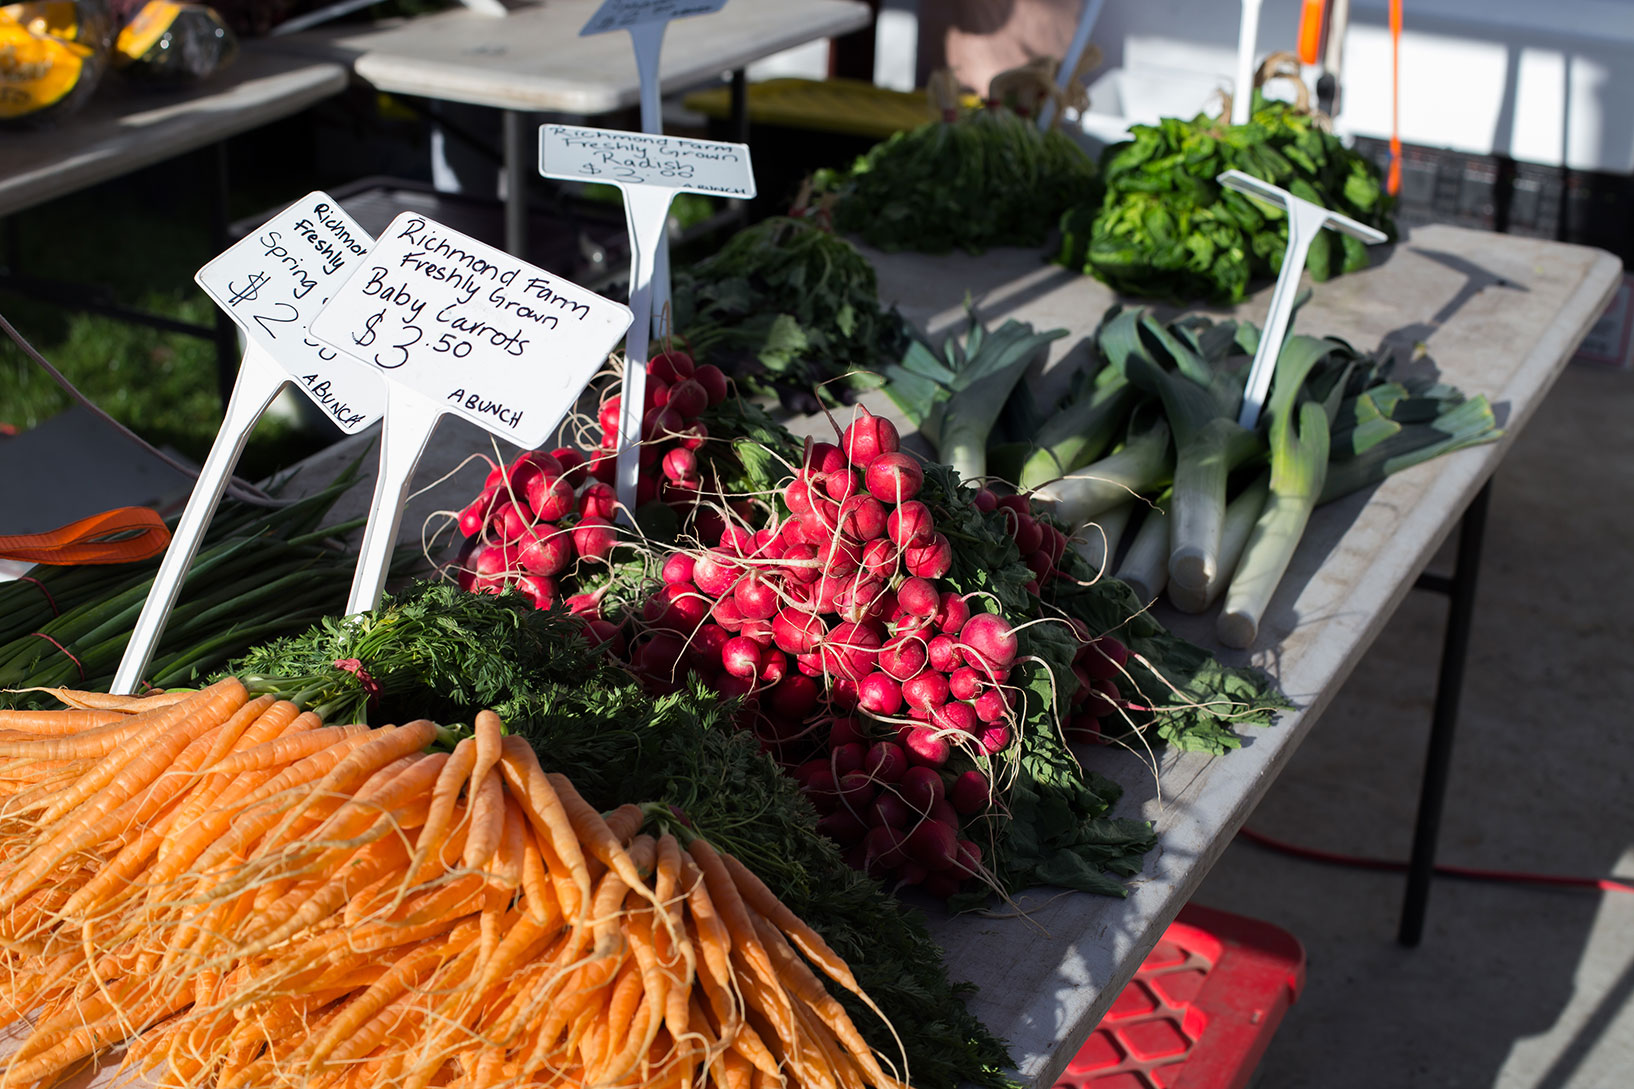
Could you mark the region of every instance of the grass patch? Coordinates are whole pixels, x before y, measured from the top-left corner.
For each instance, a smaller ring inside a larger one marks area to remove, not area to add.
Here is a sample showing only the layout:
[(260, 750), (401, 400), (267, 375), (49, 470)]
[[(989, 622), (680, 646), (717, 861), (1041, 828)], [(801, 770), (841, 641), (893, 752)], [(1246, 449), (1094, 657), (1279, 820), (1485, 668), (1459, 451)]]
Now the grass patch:
[[(167, 191), (166, 184), (187, 174), (186, 158), (158, 175), (150, 172), (74, 194), (16, 216), (17, 272), (32, 278), (77, 284), (109, 293), (117, 303), (208, 327), (215, 320), (216, 306), (193, 282), (192, 275), (215, 254), (209, 241), (205, 196), (184, 184)], [(153, 445), (171, 448), (197, 463), (204, 459), (222, 419), (214, 342), (69, 310), (0, 288), (0, 312), (87, 397)], [(6, 336), (0, 333), (0, 423), (22, 432), (69, 407), (71, 398)], [(293, 463), (338, 437), (338, 432), (310, 432), (296, 422), (268, 413), (256, 428), (239, 466), (240, 475), (256, 479)]]

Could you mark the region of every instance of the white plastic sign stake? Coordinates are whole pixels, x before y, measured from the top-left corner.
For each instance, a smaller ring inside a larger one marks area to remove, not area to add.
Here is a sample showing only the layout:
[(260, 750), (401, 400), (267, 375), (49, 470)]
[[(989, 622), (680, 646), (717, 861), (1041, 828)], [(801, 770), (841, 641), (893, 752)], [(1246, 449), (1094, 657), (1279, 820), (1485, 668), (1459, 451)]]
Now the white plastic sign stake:
[(248, 341), (224, 418), (164, 556), (118, 668), (111, 691), (129, 695), (139, 685), (196, 551), (252, 430), (275, 396), (292, 382), (345, 433), (356, 433), (380, 418), (386, 401), (383, 384), (369, 370), (311, 339), (309, 323), (374, 243), (372, 238), (327, 194), (313, 191), (200, 269), (195, 280), (238, 323)]
[[(1064, 92), (1070, 84), (1082, 56), (1089, 43), (1093, 29), (1105, 0), (1084, 0), (1083, 7), (1072, 39), (1058, 69), (1056, 80), (1057, 90)], [(1056, 101), (1052, 98), (1044, 101), (1040, 108), (1038, 123), (1039, 131), (1048, 131), (1054, 121), (1056, 110)]]
[(349, 614), (371, 609), (378, 603), (414, 468), (440, 416), (452, 413), (471, 420), (505, 441), (530, 449), (545, 444), (590, 379), (632, 323), (629, 308), (420, 215), (405, 212), (391, 222), (380, 241), (312, 323), (313, 337), (363, 362), (385, 379), (387, 405), (378, 478), (348, 605)]
[(1257, 425), (1288, 328), (1299, 283), (1311, 243), (1324, 227), (1331, 227), (1371, 245), (1387, 241), (1384, 233), (1242, 172), (1230, 169), (1216, 177), (1221, 185), (1285, 209), (1288, 226), (1288, 241), (1279, 275), (1274, 288), (1263, 332), (1251, 366), (1238, 421), (1241, 426), (1251, 429)]
[(1230, 121), (1234, 125), (1246, 124), (1251, 116), (1254, 64), (1262, 0), (1242, 0), (1240, 17), (1236, 75), (1232, 96), (1232, 108)]
[[(582, 37), (623, 29), (630, 34), (637, 64), (641, 127), (643, 132), (656, 135), (663, 133), (659, 66), (663, 39), (668, 22), (673, 19), (713, 13), (725, 6), (726, 0), (605, 0), (578, 34)], [(667, 233), (657, 239), (653, 281), (654, 303), (651, 312), (654, 333), (670, 298)]]
[(540, 128), (540, 174), (558, 180), (590, 180), (617, 186), (623, 194), (632, 251), (630, 306), (635, 317), (626, 339), (626, 361), (620, 408), (617, 488), (619, 501), (626, 513), (635, 509), (638, 459), (650, 326), (660, 313), (653, 288), (657, 261), (673, 195), (683, 191), (745, 199), (755, 197), (756, 189), (748, 146), (741, 144), (552, 124)]

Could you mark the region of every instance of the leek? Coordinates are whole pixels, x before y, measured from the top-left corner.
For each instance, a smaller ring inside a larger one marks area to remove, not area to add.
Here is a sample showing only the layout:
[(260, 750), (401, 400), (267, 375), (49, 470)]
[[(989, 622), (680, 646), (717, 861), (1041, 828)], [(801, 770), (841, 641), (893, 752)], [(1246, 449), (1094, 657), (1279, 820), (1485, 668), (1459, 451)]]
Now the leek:
[(1172, 494), (1166, 491), (1147, 509), (1124, 557), (1116, 569), (1113, 577), (1129, 586), (1139, 600), (1152, 603), (1162, 593), (1169, 578), (1168, 561), (1171, 519), (1169, 510)]
[(1032, 494), (1033, 500), (1042, 504), (1047, 511), (1075, 530), (1129, 500), (1167, 483), (1172, 478), (1173, 460), (1169, 426), (1165, 421), (1148, 413), (1138, 413), (1130, 425), (1128, 438), (1116, 451), (1087, 466), (1036, 489)]
[(963, 480), (981, 480), (987, 476), (987, 442), (996, 420), (1016, 385), (1046, 344), (1067, 334), (1065, 328), (1036, 333), (1031, 324), (1010, 319), (993, 332), (985, 329), (972, 309), (967, 308), (968, 324), (963, 343), (953, 334), (945, 339), (940, 356), (919, 338), (913, 338), (901, 362), (885, 367), (886, 392), (935, 448), (939, 460), (953, 467)]
[(1058, 477), (1089, 464), (1110, 446), (1137, 396), (1124, 374), (1112, 367), (1103, 367), (1093, 379), (1076, 384), (1066, 399), (1033, 435), (1031, 453), (1022, 464), (1017, 476), (1019, 490), (1030, 491)]
[(1254, 481), (1229, 502), (1225, 510), (1215, 575), (1201, 589), (1191, 589), (1172, 577), (1168, 587), (1168, 599), (1180, 611), (1194, 614), (1204, 612), (1215, 602), (1233, 574), (1256, 522), (1264, 508), (1269, 491), (1269, 472), (1262, 472)]
[(1326, 401), (1300, 400), (1310, 373), (1323, 356), (1311, 351), (1279, 359), (1268, 410), (1270, 459), (1269, 495), (1232, 576), (1216, 626), (1217, 637), (1227, 646), (1243, 649), (1253, 643), (1272, 596), (1285, 573), (1325, 483), (1330, 447), (1330, 423), (1338, 409), (1344, 381), (1336, 381)]
[(1130, 501), (1108, 510), (1080, 529), (1071, 539), (1072, 547), (1099, 574), (1103, 574), (1118, 550), (1119, 544), (1133, 513), (1134, 503)]
[[(1385, 479), (1388, 475), (1455, 450), (1496, 440), (1502, 435), (1486, 397), (1479, 395), (1465, 400), (1441, 399), (1440, 410), (1426, 422), (1400, 422), (1387, 416), (1382, 419), (1394, 429), (1388, 431), (1370, 418), (1362, 419), (1343, 433), (1341, 446), (1337, 444), (1318, 502), (1323, 504)], [(1377, 410), (1377, 402), (1370, 397), (1364, 406), (1358, 406), (1360, 416)], [(1409, 401), (1401, 401), (1391, 410), (1410, 414)]]

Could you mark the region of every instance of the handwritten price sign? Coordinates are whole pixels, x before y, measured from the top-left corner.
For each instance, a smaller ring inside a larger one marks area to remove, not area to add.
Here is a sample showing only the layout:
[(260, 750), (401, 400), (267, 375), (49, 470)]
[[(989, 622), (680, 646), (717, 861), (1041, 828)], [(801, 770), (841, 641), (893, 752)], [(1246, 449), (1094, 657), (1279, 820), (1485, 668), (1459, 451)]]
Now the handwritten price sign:
[(298, 201), (198, 271), (196, 281), (240, 325), (247, 339), (278, 364), (339, 429), (351, 435), (378, 419), (384, 409), (384, 391), (377, 376), (311, 337), (308, 325), (373, 245), (374, 240), (325, 193), (314, 192)]
[(742, 144), (574, 126), (547, 124), (540, 128), (540, 173), (549, 178), (589, 180), (620, 185), (641, 185), (749, 200), (757, 194), (747, 146)]
[(581, 30), (580, 37), (631, 27), (646, 22), (666, 22), (671, 19), (712, 13), (722, 8), (727, 0), (606, 0)]
[(631, 310), (551, 273), (419, 215), (406, 212), (392, 221), (378, 244), (312, 323), (314, 338), (371, 366), (392, 384), (413, 391), (519, 445), (533, 448), (544, 443), (631, 323)]

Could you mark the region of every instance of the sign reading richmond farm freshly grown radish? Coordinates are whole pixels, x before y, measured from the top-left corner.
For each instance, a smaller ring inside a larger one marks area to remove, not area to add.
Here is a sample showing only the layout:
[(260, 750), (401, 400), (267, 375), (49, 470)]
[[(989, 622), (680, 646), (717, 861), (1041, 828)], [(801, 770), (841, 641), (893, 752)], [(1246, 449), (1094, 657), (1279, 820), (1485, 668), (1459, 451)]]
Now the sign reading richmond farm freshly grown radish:
[(348, 611), (368, 610), (377, 602), (413, 470), (438, 419), (447, 413), (462, 416), (510, 443), (529, 448), (543, 445), (631, 324), (630, 310), (565, 279), (425, 217), (406, 212), (391, 222), (375, 247), (312, 324), (313, 337), (373, 368), (386, 381), (387, 405), (379, 476)]

